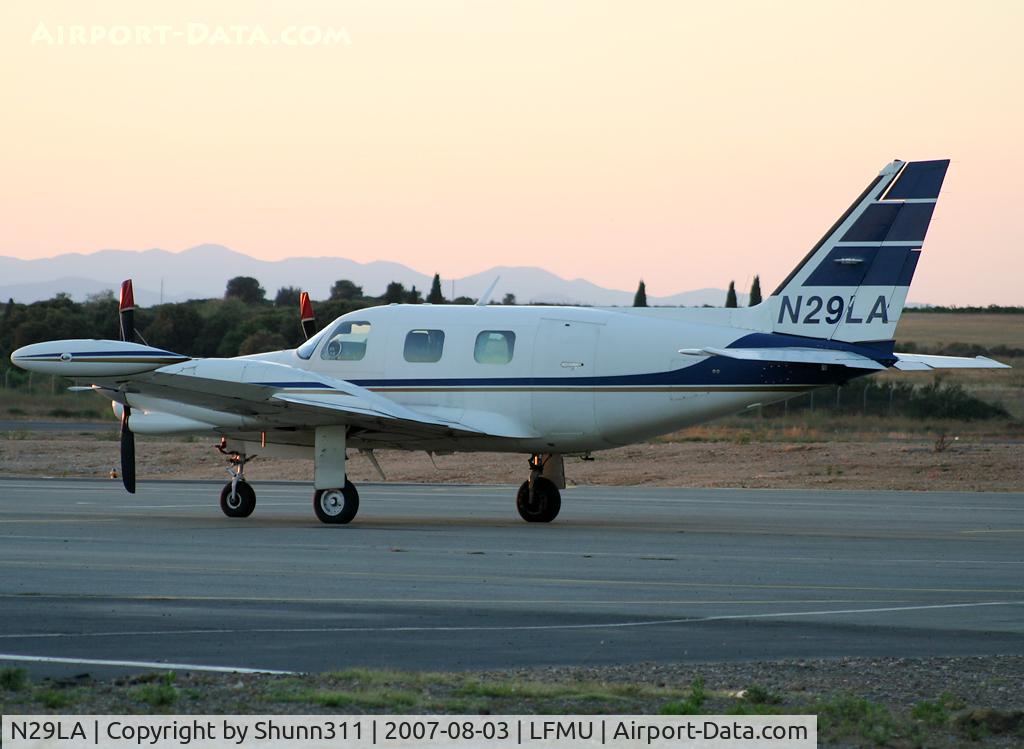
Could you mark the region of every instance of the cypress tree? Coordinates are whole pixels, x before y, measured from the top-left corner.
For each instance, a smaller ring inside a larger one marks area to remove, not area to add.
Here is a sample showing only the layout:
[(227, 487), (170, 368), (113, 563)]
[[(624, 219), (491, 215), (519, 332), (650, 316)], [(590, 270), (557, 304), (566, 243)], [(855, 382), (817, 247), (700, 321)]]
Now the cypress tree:
[(647, 300), (645, 282), (640, 279), (639, 285), (634, 297), (633, 303), (633, 307), (648, 307)]
[(429, 304), (442, 304), (446, 301), (443, 296), (439, 274), (435, 274), (432, 283), (431, 288), (426, 300)]
[(738, 307), (734, 281), (730, 281), (727, 293), (727, 299), (726, 297), (725, 307), (730, 308), (734, 308)]
[(748, 306), (754, 306), (762, 302), (762, 297), (759, 276), (755, 275), (752, 284), (750, 292), (749, 302)]

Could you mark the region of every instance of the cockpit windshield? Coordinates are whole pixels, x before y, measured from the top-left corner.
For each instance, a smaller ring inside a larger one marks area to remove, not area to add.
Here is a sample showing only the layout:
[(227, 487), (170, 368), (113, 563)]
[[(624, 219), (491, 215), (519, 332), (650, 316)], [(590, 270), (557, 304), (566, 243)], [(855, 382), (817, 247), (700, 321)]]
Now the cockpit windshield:
[(318, 344), (322, 341), (329, 329), (324, 328), (295, 349), (296, 353), (299, 358), (306, 360), (310, 359)]

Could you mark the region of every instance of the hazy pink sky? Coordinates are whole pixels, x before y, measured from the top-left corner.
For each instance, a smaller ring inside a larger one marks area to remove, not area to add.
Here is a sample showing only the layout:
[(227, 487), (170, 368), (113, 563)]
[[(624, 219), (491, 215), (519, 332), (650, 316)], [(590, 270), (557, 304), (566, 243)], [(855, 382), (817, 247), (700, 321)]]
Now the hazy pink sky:
[[(909, 298), (920, 302), (1022, 304), (1024, 177), (1024, 2), (999, 2), (500, 2), (187, 2), (151, 4), (107, 2), (4, 3), (0, 10), (0, 71), (4, 103), (0, 129), (0, 254), (29, 258), (106, 248), (179, 250), (209, 241), (267, 259), (296, 255), (340, 255), (362, 261), (388, 259), (453, 278), (500, 264), (541, 265), (561, 275), (631, 290), (642, 276), (653, 295), (736, 281), (744, 289), (755, 272), (771, 290), (884, 164), (893, 158), (953, 160)], [(70, 43), (71, 26), (97, 26), (117, 42)], [(291, 45), (293, 26), (310, 36), (345, 32), (335, 43)]]

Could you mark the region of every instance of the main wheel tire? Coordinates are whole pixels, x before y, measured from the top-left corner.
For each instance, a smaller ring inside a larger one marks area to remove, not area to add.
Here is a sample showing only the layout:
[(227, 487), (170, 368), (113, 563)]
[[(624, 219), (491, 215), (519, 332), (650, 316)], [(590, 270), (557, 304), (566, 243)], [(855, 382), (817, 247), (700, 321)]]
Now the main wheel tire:
[(359, 496), (356, 487), (347, 479), (343, 489), (325, 489), (315, 491), (313, 499), (313, 505), (316, 516), (322, 522), (328, 524), (348, 524), (356, 515), (359, 508)]
[(516, 502), (517, 509), (522, 518), (528, 522), (547, 523), (555, 519), (559, 513), (561, 504), (560, 492), (556, 485), (548, 479), (541, 477), (534, 479), (533, 496), (533, 501), (530, 500), (530, 486), (528, 481), (523, 483), (518, 492)]
[(245, 480), (239, 480), (236, 485), (234, 496), (232, 493), (232, 482), (228, 482), (221, 491), (220, 498), (220, 508), (227, 517), (249, 517), (254, 511), (256, 502), (255, 491)]

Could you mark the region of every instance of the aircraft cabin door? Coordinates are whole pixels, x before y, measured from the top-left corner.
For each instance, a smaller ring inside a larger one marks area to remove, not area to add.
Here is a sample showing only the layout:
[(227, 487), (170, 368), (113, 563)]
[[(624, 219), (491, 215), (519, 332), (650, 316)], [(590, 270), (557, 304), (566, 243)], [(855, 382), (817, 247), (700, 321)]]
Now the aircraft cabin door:
[(534, 348), (533, 371), (535, 382), (532, 400), (534, 425), (539, 433), (550, 437), (556, 448), (560, 447), (559, 438), (567, 440), (596, 432), (595, 405), (595, 394), (591, 380), (596, 374), (598, 338), (603, 325), (562, 319), (542, 319), (538, 330)]

